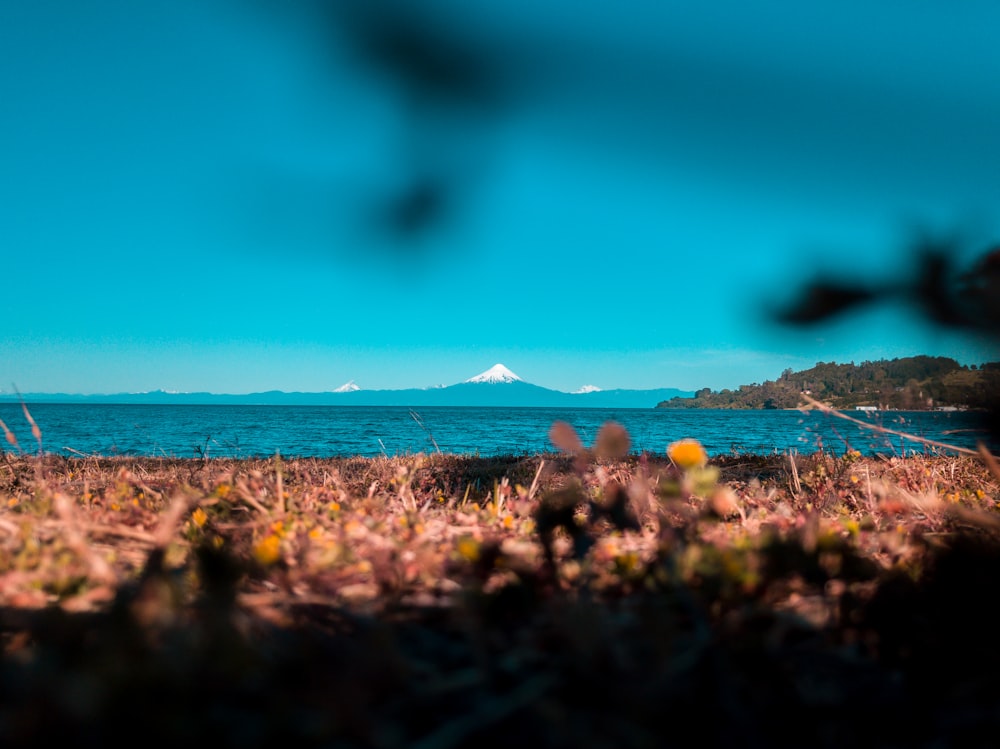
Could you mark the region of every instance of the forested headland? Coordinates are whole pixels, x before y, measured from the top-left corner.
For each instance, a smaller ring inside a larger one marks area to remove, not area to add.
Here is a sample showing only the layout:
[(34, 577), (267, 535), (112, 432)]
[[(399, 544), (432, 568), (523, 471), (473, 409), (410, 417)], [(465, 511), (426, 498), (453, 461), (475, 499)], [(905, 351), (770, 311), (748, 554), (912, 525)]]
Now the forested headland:
[(693, 398), (674, 398), (658, 403), (659, 408), (781, 409), (796, 408), (802, 403), (801, 393), (806, 393), (839, 409), (849, 409), (858, 406), (876, 407), (882, 410), (929, 410), (949, 407), (975, 409), (993, 408), (1000, 389), (1000, 361), (978, 365), (963, 365), (954, 359), (946, 357), (916, 356), (894, 359), (842, 364), (819, 362), (812, 368), (796, 372), (788, 367), (776, 380), (739, 386), (736, 390), (713, 391), (708, 388), (699, 389)]

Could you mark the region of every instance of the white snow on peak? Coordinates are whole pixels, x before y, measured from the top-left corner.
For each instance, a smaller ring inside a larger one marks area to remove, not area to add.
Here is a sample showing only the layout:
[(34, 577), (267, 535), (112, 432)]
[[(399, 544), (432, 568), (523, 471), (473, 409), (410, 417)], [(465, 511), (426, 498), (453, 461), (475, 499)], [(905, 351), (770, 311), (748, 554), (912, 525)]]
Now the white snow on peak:
[(352, 380), (348, 382), (335, 389), (333, 392), (340, 393), (353, 392), (362, 389)]
[(594, 385), (585, 385), (573, 392), (576, 394), (583, 394), (587, 393), (600, 392), (602, 389)]
[(498, 363), (489, 369), (465, 381), (468, 383), (509, 383), (524, 380), (503, 365)]

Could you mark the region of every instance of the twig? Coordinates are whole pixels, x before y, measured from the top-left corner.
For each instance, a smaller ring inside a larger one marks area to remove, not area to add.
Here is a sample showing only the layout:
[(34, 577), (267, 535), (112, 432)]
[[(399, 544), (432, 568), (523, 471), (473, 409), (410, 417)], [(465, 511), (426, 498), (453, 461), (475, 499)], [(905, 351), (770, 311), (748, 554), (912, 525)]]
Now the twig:
[(31, 431), (32, 435), (36, 440), (38, 444), (38, 452), (39, 456), (43, 456), (42, 432), (32, 417), (22, 396), (15, 386), (15, 391), (20, 401), (24, 415), (31, 427)]
[(19, 534), (19, 527), (13, 523), (2, 518), (0, 518), (0, 529), (12, 536)]
[[(4, 432), (6, 441), (15, 449), (21, 452), (21, 450), (16, 437), (4, 422), (0, 418), (0, 428)], [(4, 451), (4, 455), (6, 456), (6, 451)]]
[(53, 498), (56, 511), (62, 521), (62, 530), (68, 546), (77, 554), (86, 561), (89, 567), (89, 577), (96, 582), (110, 584), (117, 582), (117, 577), (111, 566), (92, 548), (88, 544), (77, 523), (73, 506), (73, 501), (61, 492), (56, 492)]
[[(842, 413), (804, 393), (800, 393), (801, 397), (816, 408), (823, 412), (846, 420), (864, 428), (898, 436), (928, 445), (975, 456), (981, 456), (983, 452), (921, 437), (908, 433), (891, 429), (880, 425), (870, 424)], [(985, 446), (981, 449), (985, 452)]]
[(245, 502), (266, 517), (271, 515), (271, 512), (261, 503), (254, 498), (249, 488), (243, 479), (238, 479), (235, 483), (238, 495)]
[(159, 548), (166, 549), (182, 517), (188, 509), (191, 500), (182, 493), (177, 493), (162, 516), (153, 533), (154, 544)]
[(409, 414), (414, 420), (425, 432), (433, 445), (439, 454), (442, 452), (431, 433), (423, 423), (418, 414), (414, 411), (410, 409)]
[(545, 464), (545, 460), (541, 459), (528, 492), (527, 498), (529, 501), (533, 499), (534, 495), (537, 491), (540, 475)]
[(63, 446), (62, 449), (70, 452), (85, 458), (91, 458), (96, 457), (91, 453), (86, 453), (79, 451), (67, 446)]
[(92, 523), (84, 523), (80, 526), (92, 536), (113, 536), (141, 542), (151, 545), (156, 545), (157, 541), (156, 537), (152, 534), (122, 525), (107, 525)]
[(279, 516), (283, 517), (287, 509), (284, 495), (282, 467), (280, 452), (276, 452), (275, 457), (276, 484), (277, 502), (277, 509)]
[(797, 498), (802, 492), (802, 488), (798, 474), (797, 467), (793, 454), (789, 451), (789, 459), (794, 487), (794, 494)]
[(983, 460), (992, 475), (1000, 482), (1000, 463), (995, 456), (993, 456), (983, 443), (979, 441), (978, 446), (978, 453)]

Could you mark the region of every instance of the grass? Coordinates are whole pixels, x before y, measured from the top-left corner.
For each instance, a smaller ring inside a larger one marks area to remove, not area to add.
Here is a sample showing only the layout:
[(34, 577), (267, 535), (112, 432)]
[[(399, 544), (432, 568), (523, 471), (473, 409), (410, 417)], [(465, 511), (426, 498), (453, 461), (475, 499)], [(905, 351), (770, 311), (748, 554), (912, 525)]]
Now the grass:
[(718, 746), (986, 746), (1000, 730), (1000, 641), (993, 636), (993, 595), (1000, 576), (1000, 482), (979, 456), (933, 452), (909, 458), (866, 458), (858, 454), (742, 455), (703, 460), (690, 443), (667, 454), (629, 454), (625, 431), (608, 424), (589, 449), (564, 425), (554, 425), (554, 454), (484, 458), (439, 454), (373, 458), (264, 460), (66, 457), (6, 452), (0, 471), (0, 746), (19, 747), (60, 740), (86, 745), (115, 741), (174, 746), (197, 739), (215, 746), (508, 747), (520, 744), (575, 747)]

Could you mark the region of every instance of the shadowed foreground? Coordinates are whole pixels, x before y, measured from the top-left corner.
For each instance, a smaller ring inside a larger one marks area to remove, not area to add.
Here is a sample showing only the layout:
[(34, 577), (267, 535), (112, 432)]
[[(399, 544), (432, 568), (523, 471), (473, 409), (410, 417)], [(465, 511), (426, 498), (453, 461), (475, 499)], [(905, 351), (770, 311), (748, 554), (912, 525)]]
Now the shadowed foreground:
[(718, 746), (873, 747), (988, 746), (1000, 730), (1000, 641), (992, 635), (992, 603), (1000, 573), (999, 482), (979, 458), (937, 456), (868, 460), (857, 454), (700, 459), (697, 442), (668, 456), (625, 456), (620, 433), (604, 432), (591, 451), (554, 429), (562, 454), (486, 459), (441, 455), (400, 458), (276, 461), (34, 458), (7, 454), (0, 464), (0, 745), (14, 748), (61, 740), (84, 746), (120, 740), (139, 747), (207, 741), (209, 746), (508, 747), (528, 744), (573, 747)]

